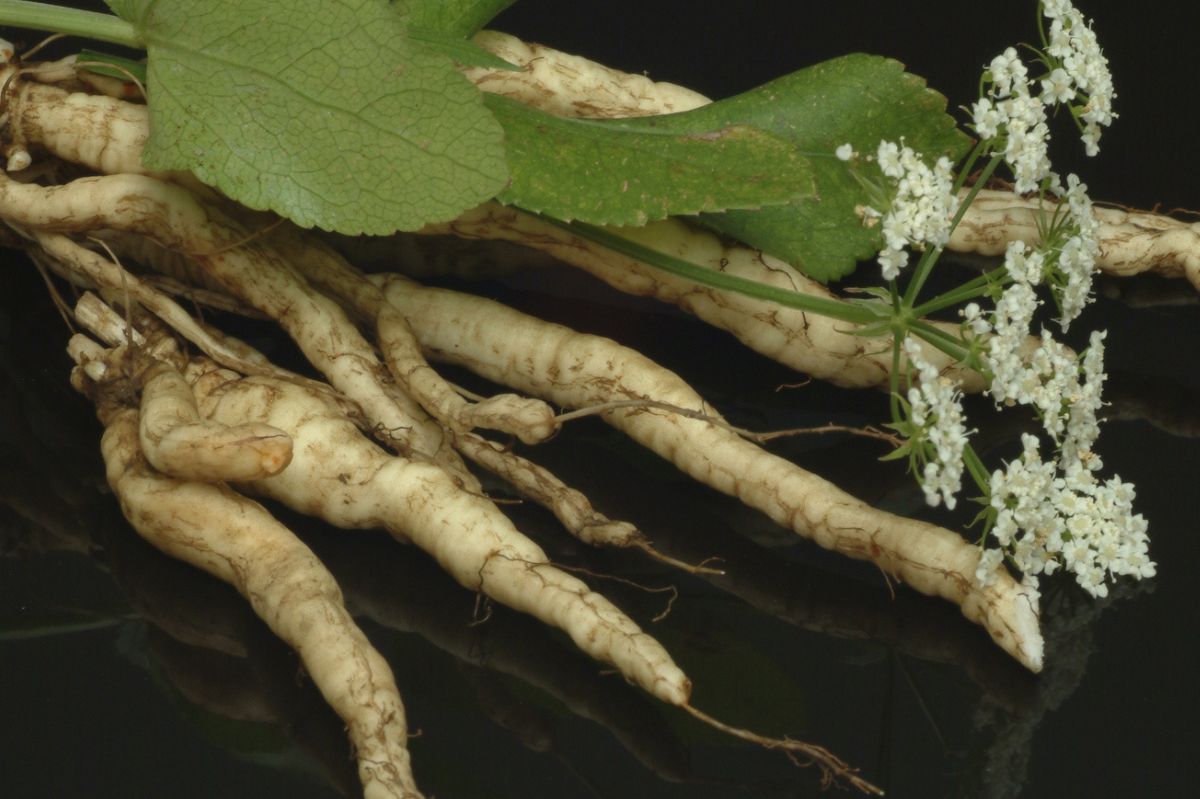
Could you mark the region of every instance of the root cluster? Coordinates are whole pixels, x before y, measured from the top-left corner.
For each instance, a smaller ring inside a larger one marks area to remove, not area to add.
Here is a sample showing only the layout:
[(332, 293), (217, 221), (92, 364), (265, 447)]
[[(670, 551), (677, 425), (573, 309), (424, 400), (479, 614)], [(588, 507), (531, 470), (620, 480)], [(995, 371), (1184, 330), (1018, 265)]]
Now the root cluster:
[[(591, 546), (635, 547), (695, 573), (714, 573), (714, 564), (680, 562), (658, 554), (651, 533), (607, 516), (537, 461), (535, 445), (555, 435), (564, 423), (558, 409), (596, 409), (604, 420), (699, 481), (734, 497), (817, 545), (873, 564), (916, 591), (951, 601), (1020, 663), (1037, 672), (1043, 658), (1036, 600), (1006, 573), (985, 588), (973, 579), (981, 552), (955, 532), (875, 509), (743, 436), (677, 374), (619, 343), (539, 320), (478, 296), (424, 286), (399, 274), (364, 275), (328, 242), (283, 221), (241, 209), (184, 176), (146, 174), (139, 159), (147, 128), (144, 107), (27, 79), (5, 69), (6, 137), (37, 156), (32, 165), (0, 176), (0, 217), (38, 263), (84, 292), (67, 309), (82, 332), (71, 339), (72, 384), (94, 401), (105, 430), (102, 446), (110, 483), (133, 527), (155, 546), (234, 585), (277, 634), (297, 650), (314, 681), (347, 724), (367, 796), (418, 797), (409, 761), (404, 710), (389, 668), (348, 615), (337, 585), (318, 557), (252, 497), (267, 497), (340, 527), (380, 529), (427, 552), (463, 586), (561, 629), (581, 649), (653, 695), (731, 734), (808, 758), (836, 781), (874, 791), (853, 769), (816, 743), (769, 739), (713, 719), (690, 705), (691, 682), (664, 647), (612, 603), (554, 563), (495, 506), (468, 460), (554, 513), (566, 530)], [(684, 283), (506, 207), (487, 205), (429, 232), (512, 241), (543, 250), (623, 290), (675, 303), (790, 366), (841, 385), (886, 386), (892, 365), (886, 352), (828, 320)], [(612, 115), (679, 110), (705, 101), (687, 90), (647, 83), (631, 88), (611, 70), (583, 83), (561, 80), (579, 70), (494, 33), (481, 40), (513, 62), (538, 62), (527, 73), (474, 73), (483, 87), (554, 102), (557, 113)], [(625, 234), (671, 241), (673, 251), (690, 261), (799, 291), (834, 296), (785, 265), (671, 221)], [(296, 374), (186, 309), (162, 287), (185, 291), (190, 300), (272, 319), (304, 355), (315, 376)], [(1126, 214), (1102, 220), (1116, 230), (1106, 250), (1118, 272), (1143, 233), (1153, 238), (1153, 261), (1197, 280), (1195, 257), (1178, 256), (1179, 240), (1195, 231)], [(952, 246), (990, 252), (1028, 231), (1020, 198), (987, 195), (978, 213), (969, 214)], [(430, 361), (456, 364), (506, 388), (496, 396), (478, 397), (448, 382)], [(932, 351), (928, 357), (948, 372), (956, 367)]]

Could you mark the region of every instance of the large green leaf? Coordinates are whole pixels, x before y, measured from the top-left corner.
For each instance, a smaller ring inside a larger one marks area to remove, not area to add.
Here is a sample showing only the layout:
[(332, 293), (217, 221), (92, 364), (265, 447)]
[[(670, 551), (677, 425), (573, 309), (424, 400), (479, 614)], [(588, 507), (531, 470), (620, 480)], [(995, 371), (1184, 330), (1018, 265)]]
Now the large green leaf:
[(395, 5), (404, 9), (412, 27), (463, 37), (470, 37), (488, 24), (497, 15), (516, 0), (395, 0)]
[[(863, 189), (850, 173), (850, 165), (831, 156), (837, 146), (847, 142), (864, 155), (874, 153), (881, 139), (901, 139), (931, 161), (944, 154), (956, 159), (964, 154), (970, 142), (945, 112), (946, 98), (927, 88), (923, 79), (905, 72), (900, 62), (874, 56), (856, 54), (825, 62), (779, 79), (747, 93), (703, 109), (715, 115), (714, 122), (738, 120), (763, 128), (811, 153), (816, 192), (815, 198), (749, 211), (736, 211), (704, 217), (705, 224), (794, 264), (811, 277), (825, 281), (849, 274), (858, 260), (870, 257), (881, 246), (878, 230), (859, 226), (855, 207), (868, 201)], [(861, 162), (854, 168), (866, 170)]]
[(704, 109), (673, 116), (669, 125), (633, 120), (579, 120), (552, 116), (497, 95), (486, 95), (486, 102), (506, 130), (511, 185), (498, 197), (501, 201), (563, 220), (577, 220), (602, 225), (641, 225), (673, 215), (687, 215), (736, 208), (754, 208), (813, 195), (812, 166), (791, 144), (767, 131), (731, 120), (715, 124)]
[(144, 158), (149, 168), (188, 171), (250, 208), (273, 210), (304, 226), (315, 226), (349, 234), (386, 234), (448, 219), (497, 194), (507, 181), (502, 131), (482, 103), (477, 89), (455, 71), (451, 61), (408, 39), (403, 17), (384, 0), (256, 0), (108, 0), (114, 11), (137, 28), (148, 48), (151, 136)]

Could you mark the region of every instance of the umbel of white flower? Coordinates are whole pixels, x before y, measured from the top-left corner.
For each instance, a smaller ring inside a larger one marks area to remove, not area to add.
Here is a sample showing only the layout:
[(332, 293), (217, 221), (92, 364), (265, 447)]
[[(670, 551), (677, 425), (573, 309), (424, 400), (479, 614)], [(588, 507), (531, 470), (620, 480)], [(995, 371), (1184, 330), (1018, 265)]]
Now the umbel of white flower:
[(1023, 455), (991, 475), (991, 506), (997, 513), (991, 533), (999, 547), (984, 551), (975, 577), (985, 584), (991, 583), (1005, 555), (1025, 575), (1051, 574), (1061, 568), (1075, 575), (1076, 583), (1095, 597), (1107, 596), (1106, 580), (1117, 576), (1152, 577), (1157, 569), (1148, 556), (1147, 522), (1132, 510), (1135, 489), (1115, 476), (1102, 483), (1096, 479), (1092, 470), (1077, 462), (1060, 471), (1065, 461), (1042, 461), (1037, 437), (1027, 434), (1022, 437)]
[[(1058, 321), (1064, 332), (1091, 300), (1098, 228), (1084, 184), (1073, 174), (1062, 184), (1047, 155), (1049, 109), (1064, 105), (1079, 125), (1088, 155), (1095, 155), (1102, 128), (1112, 122), (1112, 79), (1091, 27), (1068, 0), (1044, 0), (1040, 10), (1049, 24), (1044, 51), (1033, 50), (1045, 72), (1033, 77), (1014, 47), (993, 58), (983, 77), (984, 94), (972, 107), (972, 121), (987, 157), (1006, 162), (1019, 193), (1038, 192), (1042, 201), (1036, 246), (1014, 241), (1006, 251), (1002, 278), (992, 284), (1006, 286), (990, 312), (971, 302), (962, 311), (962, 342), (979, 355), (997, 405), (1028, 405), (1038, 413), (1052, 457), (1042, 459), (1043, 438), (1024, 434), (1022, 455), (993, 473), (985, 489), (990, 547), (984, 547), (975, 578), (987, 584), (1006, 561), (1023, 573), (1025, 588), (1035, 592), (1038, 575), (1067, 570), (1087, 592), (1099, 597), (1107, 594), (1106, 580), (1120, 575), (1153, 576), (1156, 567), (1148, 555), (1147, 522), (1132, 511), (1134, 488), (1115, 476), (1102, 482), (1096, 476), (1103, 464), (1093, 448), (1099, 433), (1097, 413), (1102, 404), (1104, 332), (1093, 332), (1088, 347), (1080, 357), (1044, 329), (1031, 336), (1039, 289), (1048, 289), (1059, 311)], [(866, 208), (864, 222), (879, 222), (884, 241), (878, 257), (885, 280), (894, 280), (909, 262), (909, 248), (925, 251), (933, 259), (948, 240), (958, 203), (949, 161), (943, 157), (932, 167), (902, 141), (881, 141), (873, 158), (895, 191), (886, 212)], [(961, 485), (968, 437), (958, 387), (943, 379), (910, 340), (903, 343), (910, 370), (904, 418), (895, 425), (908, 436), (908, 448), (928, 503), (954, 508)], [(844, 144), (834, 152), (843, 162), (858, 158), (850, 144)]]
[(930, 246), (940, 248), (949, 240), (951, 222), (958, 205), (958, 198), (953, 192), (952, 164), (947, 157), (941, 157), (931, 169), (913, 149), (902, 143), (880, 141), (876, 155), (877, 162), (885, 177), (894, 184), (896, 192), (888, 211), (882, 215), (881, 230), (886, 244), (878, 257), (884, 279), (889, 280), (896, 278), (909, 259), (907, 247), (911, 246), (922, 250)]
[(972, 107), (973, 128), (983, 140), (995, 140), (1000, 146), (991, 152), (1002, 152), (1014, 175), (1016, 192), (1023, 193), (1034, 191), (1051, 173), (1047, 150), (1048, 136), (1047, 109), (1060, 105), (1066, 106), (1079, 123), (1085, 150), (1090, 157), (1097, 154), (1102, 128), (1109, 126), (1116, 116), (1111, 107), (1115, 95), (1111, 74), (1094, 32), (1082, 15), (1068, 0), (1048, 0), (1042, 3), (1042, 14), (1051, 24), (1046, 36), (1046, 50), (1040, 54), (1046, 72), (1042, 77), (1032, 79), (1016, 48), (1010, 47), (991, 61), (984, 75), (986, 92)]
[(915, 383), (908, 389), (909, 419), (913, 429), (909, 445), (922, 451), (920, 457), (925, 459), (919, 480), (929, 505), (936, 506), (944, 501), (947, 508), (955, 508), (964, 467), (963, 456), (968, 437), (959, 387), (938, 373), (937, 369), (923, 358), (919, 346), (911, 339), (906, 339), (904, 346), (910, 369), (910, 383)]

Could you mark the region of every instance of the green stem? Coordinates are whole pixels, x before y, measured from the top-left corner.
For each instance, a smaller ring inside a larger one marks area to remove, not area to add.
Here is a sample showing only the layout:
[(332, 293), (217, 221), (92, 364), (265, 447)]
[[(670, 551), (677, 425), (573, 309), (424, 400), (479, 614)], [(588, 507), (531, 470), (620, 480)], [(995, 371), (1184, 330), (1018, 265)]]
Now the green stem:
[(929, 300), (913, 310), (913, 316), (920, 318), (935, 312), (973, 298), (985, 295), (992, 283), (1002, 276), (1005, 267), (998, 267), (970, 281), (943, 294)]
[(129, 23), (113, 15), (23, 0), (0, 0), (0, 25), (61, 33), (142, 49), (145, 45), (137, 29)]
[(892, 344), (892, 368), (889, 376), (890, 402), (890, 409), (893, 423), (901, 421), (901, 416), (899, 398), (899, 381), (901, 348), (903, 336), (894, 333)]
[[(950, 226), (950, 233), (954, 231), (971, 204), (1003, 159), (1003, 155), (997, 154), (990, 159), (965, 199), (959, 206)], [(904, 300), (906, 306), (912, 306), (937, 260), (936, 254), (932, 257), (923, 257), (918, 265), (916, 272), (905, 293)], [(977, 157), (977, 152), (984, 143), (980, 142), (972, 153), (972, 158)], [(969, 169), (965, 168), (959, 176), (959, 180), (963, 180)], [(957, 180), (954, 188), (956, 192), (962, 187)], [(940, 249), (931, 252), (940, 254)]]
[(959, 340), (926, 322), (916, 321), (911, 324), (910, 329), (921, 338), (959, 362), (966, 361), (970, 354), (962, 345)]
[(975, 482), (985, 496), (990, 494), (990, 475), (978, 455), (974, 450), (972, 446), (968, 443), (964, 448), (963, 456), (964, 460), (964, 464)]
[(539, 217), (544, 221), (606, 248), (635, 259), (655, 268), (716, 289), (732, 291), (753, 298), (769, 301), (784, 306), (818, 314), (854, 324), (868, 324), (879, 320), (877, 316), (867, 308), (834, 299), (812, 296), (779, 288), (755, 281), (711, 270), (657, 251), (597, 226), (579, 222), (564, 222), (548, 217)]

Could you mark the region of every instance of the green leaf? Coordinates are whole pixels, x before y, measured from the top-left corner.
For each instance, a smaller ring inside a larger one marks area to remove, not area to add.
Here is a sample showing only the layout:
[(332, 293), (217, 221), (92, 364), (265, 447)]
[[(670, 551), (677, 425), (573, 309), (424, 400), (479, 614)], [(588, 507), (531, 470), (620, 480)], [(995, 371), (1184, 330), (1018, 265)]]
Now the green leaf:
[(522, 68), (511, 63), (490, 52), (473, 41), (457, 36), (427, 29), (414, 27), (410, 25), (407, 29), (409, 38), (448, 58), (458, 65), (464, 67), (478, 67), (520, 72)]
[(497, 95), (485, 95), (485, 100), (505, 129), (512, 182), (499, 197), (501, 201), (563, 220), (576, 220), (603, 225), (641, 225), (670, 216), (780, 203), (813, 195), (810, 163), (786, 142), (768, 132), (743, 124), (711, 124), (701, 110), (672, 116), (670, 124), (630, 120), (579, 120), (553, 116)]
[(396, 0), (395, 5), (404, 10), (411, 27), (462, 37), (470, 37), (489, 23), (497, 15), (516, 0)]
[[(725, 107), (722, 118), (737, 119), (769, 131), (808, 152), (831, 155), (839, 145), (849, 142), (860, 154), (874, 154), (881, 139), (904, 141), (931, 161), (944, 154), (957, 160), (971, 143), (945, 112), (945, 97), (927, 88), (923, 79), (905, 72), (898, 61), (858, 53), (816, 65), (715, 105)], [(715, 229), (790, 262), (815, 279), (826, 281), (851, 273), (859, 259), (868, 258), (878, 250), (881, 240), (878, 230), (861, 227), (854, 207), (867, 202), (866, 194), (850, 173), (850, 164), (830, 157), (813, 158), (816, 198), (752, 211), (736, 211), (705, 217), (704, 222)], [(854, 168), (866, 169), (860, 161)]]
[(147, 45), (152, 134), (143, 159), (152, 170), (187, 170), (250, 208), (273, 210), (306, 227), (316, 226), (348, 234), (386, 234), (448, 219), (495, 195), (506, 183), (502, 130), (482, 104), (478, 90), (455, 71), (450, 61), (409, 40), (402, 16), (384, 0), (214, 0), (201, 4), (180, 0), (108, 0), (114, 11), (137, 28)]

